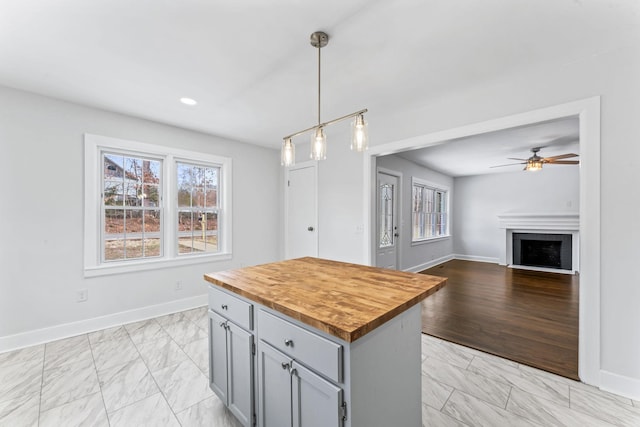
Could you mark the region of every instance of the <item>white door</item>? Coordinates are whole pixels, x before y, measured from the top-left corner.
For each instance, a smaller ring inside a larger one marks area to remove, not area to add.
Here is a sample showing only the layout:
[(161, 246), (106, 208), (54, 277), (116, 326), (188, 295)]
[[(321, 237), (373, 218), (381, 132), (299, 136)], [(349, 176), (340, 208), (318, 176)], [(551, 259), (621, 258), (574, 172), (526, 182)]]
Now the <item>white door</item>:
[(285, 238), (285, 258), (289, 259), (307, 256), (318, 257), (317, 206), (316, 162), (307, 162), (287, 169), (285, 186), (286, 213)]
[(399, 182), (399, 177), (384, 172), (378, 171), (377, 176), (377, 221), (376, 236), (377, 249), (376, 266), (383, 268), (398, 269), (397, 252), (397, 247), (399, 234), (398, 225), (398, 206), (400, 193)]

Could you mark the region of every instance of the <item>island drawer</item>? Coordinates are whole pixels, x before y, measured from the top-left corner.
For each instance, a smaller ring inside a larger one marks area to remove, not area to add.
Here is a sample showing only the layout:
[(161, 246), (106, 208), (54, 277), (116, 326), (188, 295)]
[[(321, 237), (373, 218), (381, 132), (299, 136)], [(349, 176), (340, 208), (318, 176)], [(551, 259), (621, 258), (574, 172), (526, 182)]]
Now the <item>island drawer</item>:
[(286, 320), (268, 313), (263, 310), (258, 310), (258, 335), (261, 340), (267, 342), (295, 360), (306, 365), (317, 372), (336, 382), (342, 382), (342, 370), (343, 350), (342, 346), (306, 329), (300, 327)]
[(215, 312), (245, 329), (249, 330), (253, 330), (253, 305), (242, 300), (214, 287), (210, 285), (209, 290), (209, 307)]

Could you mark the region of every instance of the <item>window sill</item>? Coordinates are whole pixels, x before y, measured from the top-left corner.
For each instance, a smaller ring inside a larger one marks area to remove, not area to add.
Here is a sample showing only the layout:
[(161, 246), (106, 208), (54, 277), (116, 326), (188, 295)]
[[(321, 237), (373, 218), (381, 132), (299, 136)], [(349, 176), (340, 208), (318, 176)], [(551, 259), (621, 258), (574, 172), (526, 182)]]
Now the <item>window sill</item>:
[(224, 261), (232, 259), (232, 253), (217, 253), (215, 254), (208, 254), (196, 255), (183, 258), (160, 259), (154, 260), (136, 261), (113, 263), (103, 264), (99, 266), (84, 267), (84, 277), (87, 278), (135, 272), (145, 271), (207, 263), (213, 262)]
[(411, 246), (416, 246), (440, 241), (447, 240), (451, 238), (451, 235), (444, 235), (446, 236), (441, 236), (430, 238), (413, 241), (411, 242)]

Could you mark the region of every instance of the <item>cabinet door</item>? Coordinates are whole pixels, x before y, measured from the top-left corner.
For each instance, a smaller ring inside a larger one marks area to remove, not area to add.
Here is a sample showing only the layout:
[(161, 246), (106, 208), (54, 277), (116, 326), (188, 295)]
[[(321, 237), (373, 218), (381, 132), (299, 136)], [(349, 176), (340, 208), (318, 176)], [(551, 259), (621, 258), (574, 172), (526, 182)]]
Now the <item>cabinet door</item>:
[(285, 355), (264, 342), (265, 341), (259, 341), (259, 394), (260, 400), (259, 411), (260, 421), (259, 425), (262, 427), (289, 427), (292, 425), (291, 390), (291, 379), (290, 370), (292, 361)]
[(228, 386), (227, 361), (226, 324), (226, 319), (209, 310), (209, 356), (210, 388), (216, 393), (223, 403), (227, 404)]
[(292, 403), (293, 427), (335, 427), (342, 426), (343, 422), (340, 407), (343, 401), (342, 394), (342, 389), (336, 386), (295, 362), (293, 362), (293, 368), (291, 372), (292, 384)]
[(253, 335), (245, 331), (238, 326), (228, 321), (227, 334), (228, 366), (228, 406), (232, 413), (236, 416), (243, 426), (251, 426), (253, 423), (254, 406), (253, 401), (253, 379), (254, 369), (252, 348), (253, 344)]

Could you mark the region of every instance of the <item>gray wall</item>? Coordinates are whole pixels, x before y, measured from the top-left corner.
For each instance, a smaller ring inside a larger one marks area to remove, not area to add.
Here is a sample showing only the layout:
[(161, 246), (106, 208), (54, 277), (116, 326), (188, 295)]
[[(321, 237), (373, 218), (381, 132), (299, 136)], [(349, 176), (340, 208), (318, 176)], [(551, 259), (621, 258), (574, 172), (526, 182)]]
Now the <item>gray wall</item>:
[[(0, 173), (0, 237), (0, 337), (113, 314), (206, 294), (206, 289), (202, 275), (206, 272), (274, 261), (282, 258), (282, 207), (281, 172), (276, 151), (64, 102), (11, 89), (0, 87), (0, 141), (3, 157)], [(84, 208), (83, 133), (89, 133), (168, 146), (229, 157), (233, 159), (233, 260), (150, 271), (89, 278), (83, 278), (83, 216)], [(76, 290), (88, 288), (89, 301), (76, 304)], [(174, 291), (176, 280), (182, 280), (183, 290)]]
[(498, 215), (505, 213), (540, 213), (579, 212), (579, 168), (575, 166), (547, 166), (538, 172), (517, 172), (472, 176), (455, 178), (454, 183), (456, 189), (453, 200), (454, 209), (453, 214), (454, 229), (453, 236), (453, 249), (456, 254), (470, 257), (495, 259), (499, 257), (500, 245), (504, 245), (498, 225)]
[[(402, 216), (401, 235), (399, 240), (400, 246), (400, 264), (399, 269), (416, 271), (421, 269), (420, 266), (437, 259), (451, 255), (453, 251), (453, 242), (451, 238), (447, 238), (415, 244), (411, 244), (412, 232), (411, 205), (412, 195), (412, 177), (419, 178), (449, 188), (450, 206), (451, 213), (455, 212), (454, 195), (454, 180), (449, 176), (434, 171), (395, 155), (377, 157), (377, 166), (402, 173), (402, 206), (401, 210)], [(456, 226), (450, 223), (450, 230), (452, 233)]]

